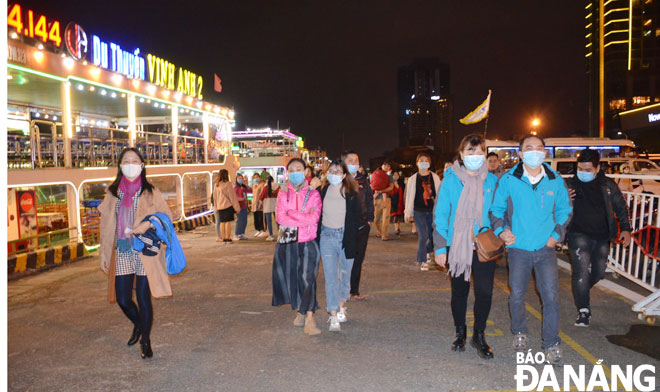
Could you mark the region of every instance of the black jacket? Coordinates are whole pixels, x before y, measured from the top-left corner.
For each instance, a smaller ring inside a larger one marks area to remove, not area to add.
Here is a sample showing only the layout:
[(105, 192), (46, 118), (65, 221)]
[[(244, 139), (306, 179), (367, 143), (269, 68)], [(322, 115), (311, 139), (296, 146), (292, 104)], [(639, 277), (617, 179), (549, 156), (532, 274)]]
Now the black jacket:
[[(345, 198), (346, 204), (346, 212), (344, 226), (344, 232), (342, 244), (346, 259), (355, 259), (356, 247), (357, 232), (360, 225), (360, 221), (362, 213), (360, 205), (359, 194), (353, 191), (347, 194)], [(320, 242), (323, 215), (322, 211), (318, 222), (317, 238)], [(319, 189), (322, 201), (325, 199), (327, 191), (329, 185), (327, 184)]]
[[(618, 219), (622, 233), (624, 231), (632, 232), (626, 202), (617, 184), (611, 179), (605, 176), (601, 171), (594, 180), (598, 182), (602, 190), (605, 202), (608, 225), (609, 236), (611, 240), (615, 240), (618, 230), (616, 219)], [(575, 176), (566, 180), (567, 187), (574, 189), (579, 186), (580, 180)], [(568, 232), (571, 232), (571, 227), (569, 224)]]
[(355, 179), (359, 186), (359, 198), (361, 210), (361, 216), (359, 225), (359, 229), (365, 227), (368, 223), (374, 221), (374, 206), (373, 193), (370, 184), (365, 175), (358, 173)]

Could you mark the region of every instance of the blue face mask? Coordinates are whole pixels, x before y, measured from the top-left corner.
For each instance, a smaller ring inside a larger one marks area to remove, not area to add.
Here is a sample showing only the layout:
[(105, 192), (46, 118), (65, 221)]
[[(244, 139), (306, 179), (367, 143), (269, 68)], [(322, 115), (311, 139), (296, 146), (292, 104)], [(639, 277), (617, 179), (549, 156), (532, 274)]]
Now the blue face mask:
[(593, 181), (595, 177), (595, 173), (586, 171), (582, 171), (578, 170), (577, 172), (577, 176), (580, 181), (585, 182), (589, 182)]
[(485, 156), (483, 155), (466, 155), (463, 157), (463, 161), (466, 168), (471, 171), (476, 171), (480, 169), (483, 165), (485, 161)]
[(244, 181), (243, 179), (237, 179), (237, 184), (242, 185)]
[(341, 183), (343, 179), (341, 175), (331, 174), (330, 173), (327, 177), (328, 181), (331, 185), (337, 185)]
[(253, 180), (254, 183), (258, 183), (260, 182), (260, 178), (255, 177)]
[(349, 165), (351, 164), (347, 165), (348, 170), (350, 174), (354, 174), (358, 172), (359, 168), (359, 165)]
[(545, 151), (538, 151), (534, 150), (532, 151), (525, 151), (523, 154), (523, 162), (528, 166), (534, 169), (540, 166), (543, 162), (545, 158)]
[(304, 172), (300, 171), (302, 172), (289, 172), (289, 180), (291, 184), (296, 185), (300, 184), (301, 183), (305, 180), (305, 177)]
[(420, 170), (428, 170), (430, 168), (430, 164), (429, 162), (421, 161), (423, 162), (418, 162), (417, 165)]

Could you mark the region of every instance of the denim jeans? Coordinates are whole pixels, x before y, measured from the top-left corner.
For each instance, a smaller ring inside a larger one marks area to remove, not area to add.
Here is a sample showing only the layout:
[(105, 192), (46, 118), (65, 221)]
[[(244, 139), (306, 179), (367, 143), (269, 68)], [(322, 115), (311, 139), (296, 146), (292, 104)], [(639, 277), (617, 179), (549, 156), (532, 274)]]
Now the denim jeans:
[(423, 212), (415, 210), (413, 212), (413, 217), (416, 224), (418, 235), (417, 262), (421, 263), (426, 262), (427, 254), (433, 252), (433, 212)]
[(532, 271), (534, 269), (536, 280), (536, 287), (541, 297), (543, 311), (542, 330), (543, 350), (560, 343), (559, 332), (558, 270), (555, 249), (546, 246), (536, 251), (528, 251), (515, 248), (508, 248), (509, 280), (511, 291), (509, 299), (509, 305), (511, 317), (511, 331), (515, 334), (520, 333), (527, 334), (525, 299)]
[(609, 240), (593, 240), (588, 235), (576, 233), (568, 233), (567, 239), (572, 268), (572, 288), (575, 304), (577, 309), (587, 308), (590, 309), (590, 289), (604, 277), (609, 253)]
[(339, 311), (340, 302), (345, 302), (349, 299), (351, 271), (353, 264), (353, 259), (346, 259), (344, 250), (342, 244), (344, 232), (344, 228), (334, 229), (323, 226), (321, 231), (320, 244), (320, 249), (323, 266), (325, 280), (326, 298), (326, 305), (328, 313), (335, 311)]
[(269, 212), (265, 212), (267, 213), (264, 213), (265, 221), (270, 236), (273, 237), (273, 213)]
[(238, 212), (237, 217), (237, 221), (235, 229), (235, 235), (241, 235), (245, 234), (246, 229), (247, 225), (248, 210), (244, 208), (243, 208)]

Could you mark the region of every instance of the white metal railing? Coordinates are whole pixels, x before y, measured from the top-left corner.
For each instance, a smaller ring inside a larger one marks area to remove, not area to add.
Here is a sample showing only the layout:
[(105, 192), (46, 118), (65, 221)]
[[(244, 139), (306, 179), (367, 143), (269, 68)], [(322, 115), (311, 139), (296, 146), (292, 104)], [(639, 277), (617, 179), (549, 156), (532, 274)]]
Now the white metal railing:
[(612, 179), (619, 180), (620, 186), (624, 188), (631, 186), (620, 181), (631, 181), (634, 191), (622, 191), (626, 202), (632, 230), (632, 240), (629, 246), (625, 247), (620, 243), (612, 243), (609, 256), (608, 267), (621, 276), (650, 291), (652, 294), (634, 306), (633, 311), (638, 312), (641, 319), (646, 318), (651, 323), (656, 315), (660, 317), (660, 194), (655, 188), (660, 188), (660, 175), (611, 175)]

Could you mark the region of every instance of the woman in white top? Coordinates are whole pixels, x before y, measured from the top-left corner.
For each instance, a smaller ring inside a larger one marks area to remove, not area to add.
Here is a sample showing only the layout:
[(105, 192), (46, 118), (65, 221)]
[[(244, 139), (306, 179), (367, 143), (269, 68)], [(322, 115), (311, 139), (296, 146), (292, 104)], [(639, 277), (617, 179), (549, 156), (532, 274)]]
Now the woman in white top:
[(265, 225), (268, 230), (268, 234), (267, 241), (274, 241), (273, 232), (273, 216), (276, 210), (277, 196), (280, 188), (278, 184), (273, 180), (272, 176), (269, 176), (265, 186), (263, 186), (259, 199), (262, 203)]

